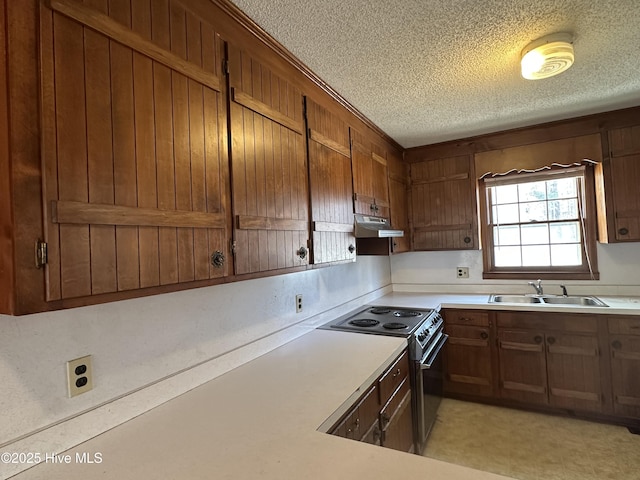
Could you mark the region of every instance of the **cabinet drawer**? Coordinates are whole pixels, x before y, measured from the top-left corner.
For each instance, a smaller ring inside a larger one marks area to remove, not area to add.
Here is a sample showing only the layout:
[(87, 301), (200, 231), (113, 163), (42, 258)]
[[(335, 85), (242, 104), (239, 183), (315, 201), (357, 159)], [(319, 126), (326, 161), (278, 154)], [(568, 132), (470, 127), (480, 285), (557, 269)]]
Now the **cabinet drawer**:
[(379, 406), (377, 390), (377, 386), (373, 385), (365, 394), (359, 402), (347, 413), (345, 417), (330, 433), (334, 435), (357, 440), (363, 439), (369, 432), (372, 426), (377, 423)]
[(389, 368), (381, 377), (378, 383), (380, 394), (380, 404), (385, 405), (396, 390), (403, 380), (407, 378), (409, 373), (409, 366), (408, 353), (405, 351)]
[(447, 324), (458, 325), (488, 326), (489, 326), (489, 316), (487, 312), (474, 311), (468, 310), (444, 310), (444, 318)]
[(618, 317), (612, 317), (608, 319), (608, 328), (610, 333), (615, 334), (637, 335), (640, 336), (640, 317), (627, 317), (622, 316)]
[(400, 387), (393, 395), (381, 411), (380, 415), (382, 428), (383, 431), (386, 430), (389, 423), (394, 414), (402, 402), (408, 391), (410, 391), (410, 382), (407, 377), (402, 383)]

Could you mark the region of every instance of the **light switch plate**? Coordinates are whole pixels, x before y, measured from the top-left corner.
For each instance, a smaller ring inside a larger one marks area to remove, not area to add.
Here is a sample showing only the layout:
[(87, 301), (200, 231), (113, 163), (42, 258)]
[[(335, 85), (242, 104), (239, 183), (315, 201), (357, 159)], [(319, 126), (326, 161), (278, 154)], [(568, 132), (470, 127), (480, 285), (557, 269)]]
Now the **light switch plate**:
[(67, 361), (67, 381), (69, 398), (71, 398), (91, 390), (93, 388), (92, 365), (91, 355), (87, 355), (73, 360)]

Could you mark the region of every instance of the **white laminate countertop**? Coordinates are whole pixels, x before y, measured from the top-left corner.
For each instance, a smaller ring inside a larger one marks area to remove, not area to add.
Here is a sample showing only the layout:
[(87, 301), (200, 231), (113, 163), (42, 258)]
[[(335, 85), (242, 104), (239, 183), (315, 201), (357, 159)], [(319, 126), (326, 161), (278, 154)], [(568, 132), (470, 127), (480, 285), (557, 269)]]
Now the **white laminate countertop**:
[(346, 410), (345, 401), (359, 397), (358, 389), (371, 383), (404, 348), (406, 340), (401, 338), (322, 330), (314, 330), (309, 333), (66, 452), (75, 459), (76, 453), (101, 454), (102, 463), (40, 464), (14, 477), (18, 479), (76, 480), (99, 479), (137, 480), (254, 479), (361, 479), (427, 478), (431, 480), (497, 480), (505, 477), (337, 437), (318, 431), (318, 427), (338, 409)]
[(489, 294), (461, 294), (394, 292), (377, 299), (369, 304), (375, 305), (422, 309), (455, 308), (472, 308), (488, 310), (504, 310), (537, 311), (568, 313), (578, 313), (624, 315), (640, 315), (640, 297), (596, 296), (609, 306), (605, 307), (564, 305), (540, 304), (498, 303), (488, 303)]

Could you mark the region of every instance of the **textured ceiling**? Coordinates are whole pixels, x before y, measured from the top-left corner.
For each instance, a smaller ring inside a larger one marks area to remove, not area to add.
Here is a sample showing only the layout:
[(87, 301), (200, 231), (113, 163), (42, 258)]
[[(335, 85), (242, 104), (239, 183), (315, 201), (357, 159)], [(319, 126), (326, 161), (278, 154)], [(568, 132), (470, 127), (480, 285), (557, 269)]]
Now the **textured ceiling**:
[[(394, 2), (385, 0), (232, 0), (236, 5), (367, 117), (405, 148), (640, 104), (640, 2), (636, 0), (407, 0)], [(570, 32), (574, 35), (575, 63), (567, 72), (552, 78), (534, 81), (524, 80), (520, 74), (520, 52), (530, 42), (542, 36), (562, 31)]]

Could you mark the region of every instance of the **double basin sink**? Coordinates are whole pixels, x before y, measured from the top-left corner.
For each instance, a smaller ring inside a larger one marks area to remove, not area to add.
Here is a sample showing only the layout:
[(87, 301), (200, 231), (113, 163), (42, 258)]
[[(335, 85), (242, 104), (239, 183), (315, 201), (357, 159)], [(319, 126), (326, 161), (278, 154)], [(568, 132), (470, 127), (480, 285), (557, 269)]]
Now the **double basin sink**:
[(510, 295), (492, 294), (489, 299), (489, 303), (509, 303), (536, 304), (566, 305), (569, 306), (583, 306), (606, 307), (609, 306), (594, 296), (565, 296), (543, 295)]

